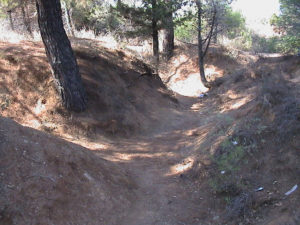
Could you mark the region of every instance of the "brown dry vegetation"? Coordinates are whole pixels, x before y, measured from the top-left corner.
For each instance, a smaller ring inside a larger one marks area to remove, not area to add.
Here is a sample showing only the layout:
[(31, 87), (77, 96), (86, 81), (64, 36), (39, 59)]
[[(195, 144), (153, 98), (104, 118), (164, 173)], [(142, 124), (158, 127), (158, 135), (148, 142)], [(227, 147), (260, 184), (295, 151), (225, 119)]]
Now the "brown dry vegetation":
[[(190, 98), (181, 96), (168, 90), (160, 79), (174, 83), (187, 79), (189, 75), (197, 72), (196, 57), (197, 47), (184, 45), (178, 46), (174, 56), (168, 64), (162, 65), (161, 76), (139, 76), (145, 72), (144, 63), (120, 50), (105, 49), (100, 42), (85, 40), (74, 40), (73, 44), (89, 98), (89, 108), (85, 113), (71, 113), (64, 110), (59, 103), (42, 45), (38, 43), (26, 42), (19, 44), (0, 43), (0, 90), (1, 116), (13, 119), (1, 118), (0, 123), (0, 194), (0, 224), (110, 224), (138, 225), (169, 224), (204, 225), (247, 224), (288, 225), (300, 224), (300, 199), (299, 188), (288, 197), (283, 194), (300, 182), (300, 86), (300, 58), (291, 56), (273, 57), (259, 57), (240, 52), (234, 52), (214, 46), (209, 54), (206, 67), (212, 69), (213, 87), (205, 98)], [(263, 191), (254, 191), (261, 186)]]

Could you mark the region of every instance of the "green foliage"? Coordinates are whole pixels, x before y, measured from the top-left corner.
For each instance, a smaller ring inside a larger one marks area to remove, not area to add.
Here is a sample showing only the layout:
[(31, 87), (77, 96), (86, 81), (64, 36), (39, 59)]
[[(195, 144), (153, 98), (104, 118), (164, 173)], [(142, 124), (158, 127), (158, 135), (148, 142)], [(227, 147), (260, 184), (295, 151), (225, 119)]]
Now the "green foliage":
[(237, 141), (231, 137), (229, 137), (223, 141), (220, 146), (220, 151), (219, 155), (215, 156), (213, 160), (216, 167), (216, 172), (210, 177), (209, 182), (210, 185), (215, 192), (223, 196), (226, 203), (228, 203), (231, 201), (231, 197), (237, 194), (240, 190), (244, 189), (244, 185), (237, 175), (242, 165), (248, 163), (248, 161), (244, 159), (248, 148), (240, 143), (237, 144), (233, 141)]
[(186, 5), (188, 1), (182, 0), (174, 0), (170, 1), (156, 0), (156, 6), (152, 6), (153, 2), (152, 0), (142, 0), (140, 5), (138, 6), (130, 4), (127, 4), (121, 1), (118, 1), (117, 6), (112, 8), (115, 15), (120, 21), (123, 21), (124, 26), (118, 31), (130, 37), (138, 36), (139, 37), (150, 37), (152, 34), (152, 22), (154, 18), (157, 23), (157, 29), (160, 30), (168, 26), (168, 22), (166, 19), (170, 13), (176, 16), (176, 12), (180, 9), (182, 5)]
[(272, 53), (283, 52), (284, 52), (282, 44), (282, 39), (276, 36), (274, 37), (263, 37), (258, 35), (254, 33), (252, 33), (252, 47), (251, 49), (256, 52)]
[[(143, 3), (141, 6), (137, 7), (127, 4), (124, 3), (120, 1), (118, 3), (116, 7), (112, 7), (112, 12), (118, 20), (123, 22), (123, 24), (122, 29), (118, 29), (118, 35), (121, 36), (125, 35), (128, 37), (142, 36), (146, 36), (147, 37), (151, 35), (151, 30), (152, 10), (152, 6), (149, 1), (143, 1)], [(159, 13), (160, 12), (157, 12), (157, 17)]]
[(117, 26), (118, 22), (115, 18), (113, 18), (109, 11), (109, 6), (105, 5), (103, 1), (93, 1), (89, 0), (83, 1), (78, 1), (70, 0), (66, 2), (68, 7), (72, 9), (72, 18), (74, 23), (77, 30), (84, 29), (93, 30), (95, 34), (104, 33), (108, 32), (112, 26)]
[(216, 160), (216, 164), (218, 168), (220, 171), (224, 171), (231, 172), (236, 171), (239, 169), (238, 164), (239, 161), (244, 157), (245, 153), (243, 146), (239, 145), (235, 145), (228, 139), (224, 141), (223, 141), (221, 145), (221, 148), (226, 151), (225, 153), (219, 156)]
[[(228, 5), (223, 3), (223, 1), (217, 1), (218, 5), (217, 6), (217, 13), (216, 22), (217, 26), (214, 31), (219, 35), (226, 37), (230, 39), (239, 38), (242, 45), (244, 49), (250, 46), (249, 40), (251, 38), (247, 31), (245, 23), (245, 19), (240, 12), (236, 12), (232, 10), (232, 8)], [(175, 31), (175, 36), (180, 40), (188, 42), (194, 42), (197, 38), (197, 20), (196, 15), (192, 14), (187, 14), (189, 15), (177, 18), (177, 25)], [(204, 11), (206, 12), (203, 16), (202, 27), (204, 36), (209, 30), (209, 26), (211, 18), (210, 11), (212, 10), (210, 5), (204, 5)]]
[(224, 33), (229, 39), (233, 39), (237, 37), (243, 36), (243, 35), (246, 30), (245, 19), (240, 12), (233, 11), (231, 8), (228, 8), (224, 17), (224, 21), (223, 23), (225, 28), (225, 32)]
[(192, 42), (197, 39), (197, 31), (196, 26), (197, 28), (197, 22), (196, 17), (186, 18), (183, 22), (178, 23), (176, 27), (175, 28), (175, 37), (180, 40), (187, 42)]
[(280, 44), (279, 45), (280, 50), (284, 52), (296, 53), (300, 48), (300, 4), (299, 0), (280, 0), (280, 13), (277, 17), (277, 15), (273, 15), (270, 21), (271, 25), (273, 26), (275, 31), (282, 36), (282, 39)]
[(19, 4), (20, 6), (20, 1), (18, 0), (0, 0), (0, 18), (6, 18), (7, 16), (7, 11), (12, 9), (18, 6)]

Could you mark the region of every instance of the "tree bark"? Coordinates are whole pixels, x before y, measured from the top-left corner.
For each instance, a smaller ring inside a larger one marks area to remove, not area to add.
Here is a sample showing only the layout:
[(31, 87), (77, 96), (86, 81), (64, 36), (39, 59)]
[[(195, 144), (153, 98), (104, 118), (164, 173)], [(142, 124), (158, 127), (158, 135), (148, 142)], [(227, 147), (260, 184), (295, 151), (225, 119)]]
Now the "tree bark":
[(200, 75), (201, 80), (204, 86), (208, 86), (208, 84), (207, 80), (205, 76), (204, 63), (204, 62), (203, 43), (201, 42), (203, 41), (202, 36), (202, 12), (203, 14), (202, 7), (202, 2), (201, 0), (197, 0), (196, 2), (197, 6), (198, 26), (198, 60)]
[(163, 37), (163, 51), (164, 55), (167, 60), (171, 58), (173, 54), (174, 46), (174, 25), (172, 11), (171, 7), (168, 5), (170, 1), (171, 0), (167, 0), (169, 1), (166, 1), (165, 15), (164, 22)]
[(12, 16), (12, 11), (10, 10), (7, 11), (9, 17), (10, 25), (12, 30), (14, 30), (14, 26)]
[(158, 66), (159, 60), (159, 42), (158, 29), (157, 22), (158, 24), (157, 13), (157, 2), (156, 0), (152, 0), (152, 29), (153, 47), (153, 55), (155, 58), (155, 62), (157, 67)]
[(31, 27), (30, 19), (29, 17), (27, 12), (26, 14), (25, 6), (23, 5), (27, 3), (23, 3), (21, 7), (22, 16), (23, 18), (23, 22), (25, 26), (27, 31), (32, 38), (33, 36), (33, 35)]
[(65, 20), (67, 27), (67, 29), (70, 35), (71, 34), (72, 36), (76, 36), (74, 34), (74, 31), (72, 25), (70, 13), (69, 9), (66, 3), (67, 2), (62, 1), (62, 5), (61, 3), (64, 12)]
[(71, 7), (71, 10), (68, 6), (67, 9), (67, 14), (71, 29), (72, 36), (75, 37), (75, 27), (74, 23), (72, 19), (72, 13), (73, 11)]
[(36, 3), (38, 15), (38, 22), (43, 42), (45, 46), (46, 53), (52, 69), (63, 104), (68, 110), (79, 112), (84, 111), (87, 106), (87, 99), (85, 90), (83, 86), (76, 59), (72, 50), (70, 42), (63, 27), (61, 5), (59, 0), (36, 0)]
[(219, 26), (218, 19), (216, 19), (215, 28), (215, 30), (213, 38), (213, 43), (216, 44), (217, 44), (218, 40), (218, 28)]

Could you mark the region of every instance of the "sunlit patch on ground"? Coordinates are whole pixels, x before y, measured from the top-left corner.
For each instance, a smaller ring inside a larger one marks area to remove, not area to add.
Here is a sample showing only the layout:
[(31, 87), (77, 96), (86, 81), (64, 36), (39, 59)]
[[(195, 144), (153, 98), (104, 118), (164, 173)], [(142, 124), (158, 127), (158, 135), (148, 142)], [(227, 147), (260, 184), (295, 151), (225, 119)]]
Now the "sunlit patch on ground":
[(229, 101), (228, 104), (224, 104), (220, 112), (223, 113), (231, 110), (235, 110), (240, 108), (253, 100), (253, 96), (249, 95), (245, 96), (238, 96), (240, 97), (235, 96), (235, 97), (230, 99), (233, 99)]
[(194, 97), (201, 95), (200, 94), (208, 91), (208, 87), (207, 89), (202, 83), (200, 79), (200, 75), (197, 73), (193, 73), (195, 74), (190, 74), (187, 79), (178, 81), (173, 83), (170, 85), (170, 89), (177, 93), (182, 94), (180, 95)]
[(194, 164), (194, 162), (195, 160), (189, 157), (190, 158), (187, 158), (182, 162), (171, 167), (169, 172), (165, 175), (167, 176), (170, 176), (180, 174), (185, 172), (191, 169)]
[(152, 158), (158, 158), (171, 157), (175, 155), (172, 153), (138, 153), (134, 154), (119, 153), (115, 153), (110, 159), (113, 161), (131, 161), (137, 158), (149, 159)]
[(208, 80), (212, 80), (215, 79), (215, 78), (223, 75), (223, 71), (217, 70), (219, 69), (212, 65), (206, 68), (205, 69), (205, 74)]

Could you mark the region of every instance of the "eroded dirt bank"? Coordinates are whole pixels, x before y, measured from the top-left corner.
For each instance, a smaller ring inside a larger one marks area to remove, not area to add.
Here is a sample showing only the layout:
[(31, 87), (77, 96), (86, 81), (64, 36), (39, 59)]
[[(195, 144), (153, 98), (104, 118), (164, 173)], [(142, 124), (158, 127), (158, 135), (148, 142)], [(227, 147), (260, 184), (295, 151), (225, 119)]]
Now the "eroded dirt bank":
[[(241, 62), (218, 49), (210, 55), (216, 74), (212, 78), (214, 86), (203, 98), (183, 97), (168, 90), (158, 76), (143, 76), (145, 64), (121, 51), (109, 50), (101, 47), (101, 43), (84, 41), (75, 47), (80, 67), (90, 100), (88, 112), (78, 114), (69, 113), (62, 109), (57, 99), (42, 46), (39, 42), (8, 45), (2, 42), (0, 59), (1, 115), (13, 119), (16, 123), (4, 117), (0, 121), (1, 177), (0, 224), (36, 224), (171, 225), (266, 224), (271, 225), (300, 224), (299, 188), (289, 195), (284, 194), (299, 183), (300, 119), (299, 57), (254, 58), (244, 55)], [(170, 82), (183, 81), (195, 72), (193, 60), (171, 67)], [(183, 52), (173, 57), (175, 64)], [(169, 77), (162, 77), (166, 82)]]

